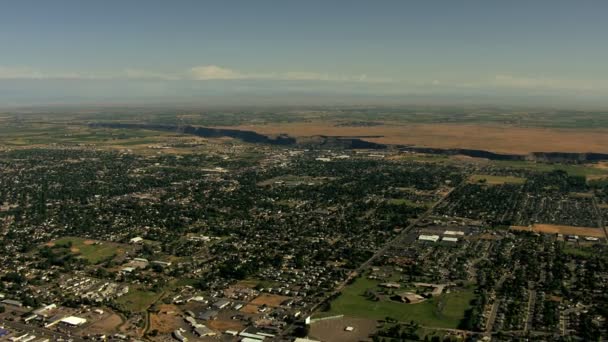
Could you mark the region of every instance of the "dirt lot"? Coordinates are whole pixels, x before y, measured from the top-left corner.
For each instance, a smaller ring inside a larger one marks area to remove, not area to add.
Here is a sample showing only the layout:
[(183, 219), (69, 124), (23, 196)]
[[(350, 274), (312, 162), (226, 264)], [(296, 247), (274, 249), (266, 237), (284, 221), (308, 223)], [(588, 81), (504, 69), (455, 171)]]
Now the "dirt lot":
[(559, 233), (567, 235), (576, 235), (593, 237), (604, 238), (605, 236), (603, 230), (598, 228), (583, 227), (567, 226), (544, 224), (536, 224), (531, 227), (517, 226), (513, 226), (510, 228), (514, 230), (540, 232), (539, 233), (555, 234)]
[(409, 144), (420, 146), (443, 148), (463, 148), (487, 150), (497, 152), (523, 154), (540, 151), (545, 152), (557, 151), (562, 152), (608, 152), (608, 131), (600, 129), (565, 129), (531, 128), (489, 125), (437, 124), (404, 124), (398, 123), (367, 127), (335, 127), (332, 122), (319, 122), (235, 126), (229, 128), (252, 130), (264, 134), (275, 134), (286, 133), (293, 136), (309, 136), (318, 135), (341, 136), (382, 136), (377, 138), (364, 138), (369, 141), (388, 144)]
[(207, 322), (207, 326), (211, 329), (216, 330), (222, 332), (229, 330), (241, 331), (244, 327), (239, 321), (231, 320), (221, 320), (217, 319), (219, 320), (214, 320)]
[(276, 295), (270, 294), (262, 294), (250, 302), (250, 304), (261, 306), (264, 305), (272, 307), (278, 307), (284, 301), (290, 298), (290, 297)]
[[(345, 317), (340, 319), (333, 319), (316, 322), (311, 325), (311, 329), (309, 334), (311, 338), (325, 342), (336, 341), (343, 342), (372, 341), (369, 337), (376, 329), (376, 321), (367, 319)], [(348, 326), (353, 327), (355, 331), (348, 332), (344, 330)]]
[(115, 331), (122, 323), (122, 319), (119, 315), (112, 313), (106, 317), (94, 323), (86, 328), (87, 333), (94, 334), (107, 334)]
[(167, 334), (172, 332), (179, 327), (183, 326), (184, 322), (182, 318), (178, 315), (179, 309), (173, 305), (161, 305), (159, 313), (150, 315), (150, 331), (157, 329), (161, 334)]
[(243, 313), (252, 314), (257, 314), (258, 312), (258, 308), (260, 308), (256, 305), (248, 304), (239, 310), (239, 311)]

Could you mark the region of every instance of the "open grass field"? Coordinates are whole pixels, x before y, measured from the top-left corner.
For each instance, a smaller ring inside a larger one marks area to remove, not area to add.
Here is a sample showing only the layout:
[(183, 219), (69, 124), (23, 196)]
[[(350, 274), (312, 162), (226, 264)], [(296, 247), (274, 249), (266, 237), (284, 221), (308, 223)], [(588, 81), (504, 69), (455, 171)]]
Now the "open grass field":
[(559, 170), (565, 171), (572, 176), (579, 176), (586, 177), (588, 180), (596, 178), (603, 178), (608, 177), (608, 170), (596, 167), (594, 164), (581, 165), (559, 164), (553, 164), (536, 162), (522, 161), (490, 161), (498, 166), (506, 168), (522, 169), (540, 172), (549, 172)]
[(491, 185), (512, 184), (521, 184), (525, 183), (526, 179), (518, 177), (510, 176), (497, 176), (491, 175), (475, 174), (470, 177), (469, 180), (470, 183), (483, 183)]
[(554, 234), (575, 235), (601, 238), (605, 237), (603, 229), (597, 228), (585, 227), (565, 226), (561, 225), (541, 224), (535, 224), (531, 227), (517, 226), (511, 226), (511, 230), (525, 231), (538, 232), (536, 233)]
[(371, 301), (364, 297), (365, 290), (377, 287), (381, 282), (364, 278), (358, 278), (355, 282), (344, 289), (342, 295), (332, 302), (330, 310), (321, 315), (326, 316), (341, 315), (380, 320), (388, 317), (407, 322), (414, 320), (426, 326), (445, 328), (456, 328), (464, 316), (465, 311), (469, 308), (469, 304), (474, 297), (473, 290), (464, 290), (448, 293), (417, 304), (407, 304), (389, 301)]
[(379, 126), (359, 127), (337, 126), (335, 122), (319, 121), (309, 122), (273, 123), (257, 125), (251, 125), (229, 126), (233, 128), (251, 130), (264, 134), (279, 134), (284, 133), (298, 137), (318, 135), (339, 136), (382, 136), (377, 138), (366, 138), (365, 140), (386, 144), (398, 144), (440, 148), (460, 148), (485, 150), (502, 153), (526, 154), (532, 152), (599, 152), (608, 153), (608, 129), (600, 129), (586, 128), (577, 129), (522, 127), (507, 125), (477, 124), (418, 124), (394, 123), (386, 122)]
[(53, 241), (48, 245), (57, 247), (70, 245), (70, 251), (86, 259), (90, 264), (97, 264), (101, 262), (112, 258), (125, 252), (125, 251), (120, 245), (113, 243), (101, 241), (89, 240), (76, 237), (66, 237)]
[(155, 292), (142, 290), (143, 289), (132, 288), (127, 294), (120, 297), (116, 300), (119, 304), (123, 305), (126, 309), (132, 312), (143, 312), (147, 310), (152, 304), (158, 300), (161, 294)]

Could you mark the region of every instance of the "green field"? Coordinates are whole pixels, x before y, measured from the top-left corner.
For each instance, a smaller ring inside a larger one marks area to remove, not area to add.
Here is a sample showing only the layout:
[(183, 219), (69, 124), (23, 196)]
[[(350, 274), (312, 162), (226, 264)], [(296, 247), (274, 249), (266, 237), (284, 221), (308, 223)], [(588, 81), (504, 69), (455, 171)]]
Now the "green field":
[(479, 174), (475, 174), (469, 178), (469, 182), (474, 183), (483, 183), (491, 185), (510, 184), (521, 184), (525, 183), (526, 179), (518, 177), (510, 176), (499, 176)]
[(126, 295), (122, 296), (115, 301), (122, 306), (127, 310), (131, 312), (144, 312), (153, 304), (158, 300), (161, 294), (152, 291), (148, 291), (139, 289), (131, 289)]
[(403, 322), (415, 321), (425, 326), (444, 328), (457, 328), (464, 316), (465, 310), (469, 309), (469, 304), (474, 297), (473, 290), (456, 291), (416, 304), (407, 304), (389, 301), (372, 301), (365, 298), (364, 294), (367, 289), (375, 288), (381, 282), (364, 278), (360, 278), (344, 289), (341, 296), (332, 302), (330, 310), (321, 314), (322, 316), (343, 315), (381, 320), (390, 317)]
[(523, 161), (491, 161), (498, 166), (519, 169), (523, 169), (540, 172), (549, 172), (559, 170), (565, 171), (572, 176), (589, 176), (608, 175), (608, 171), (590, 166), (580, 165), (556, 164), (542, 163), (538, 163)]
[(53, 242), (54, 244), (54, 248), (61, 248), (70, 245), (72, 253), (76, 254), (82, 257), (92, 264), (97, 264), (101, 262), (112, 258), (121, 252), (121, 248), (116, 245), (111, 243), (95, 241), (93, 244), (92, 241), (75, 237), (64, 237)]

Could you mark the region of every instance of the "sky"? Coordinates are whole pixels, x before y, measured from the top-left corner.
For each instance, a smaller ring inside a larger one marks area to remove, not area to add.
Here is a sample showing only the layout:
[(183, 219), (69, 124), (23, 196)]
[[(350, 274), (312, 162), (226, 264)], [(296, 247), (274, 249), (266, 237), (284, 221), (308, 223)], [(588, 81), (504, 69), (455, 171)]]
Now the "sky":
[(608, 19), (608, 1), (514, 0), (460, 0), (390, 1), (326, 0), (238, 1), (176, 0), (172, 1), (140, 0), (69, 1), (65, 0), (0, 0), (0, 105), (59, 103), (85, 103), (167, 101), (254, 101), (261, 98), (268, 102), (331, 101), (332, 95), (341, 101), (398, 101), (402, 99), (468, 99), (472, 101), (524, 102), (608, 105)]

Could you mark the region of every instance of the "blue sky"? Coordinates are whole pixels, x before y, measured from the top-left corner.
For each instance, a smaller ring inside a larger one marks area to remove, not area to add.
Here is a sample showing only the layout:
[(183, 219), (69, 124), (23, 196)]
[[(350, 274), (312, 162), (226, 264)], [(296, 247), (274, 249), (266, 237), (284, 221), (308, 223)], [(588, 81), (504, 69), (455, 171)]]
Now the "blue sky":
[[(558, 0), (506, 1), (429, 0), (425, 1), (340, 1), (336, 0), (276, 1), (188, 1), (124, 0), (120, 1), (2, 0), (0, 15), (0, 81), (10, 88), (10, 82), (26, 80), (35, 84), (37, 97), (53, 84), (52, 80), (71, 81), (62, 95), (78, 97), (84, 87), (98, 81), (95, 92), (103, 91), (101, 84), (124, 88), (121, 95), (137, 97), (154, 96), (181, 91), (191, 97), (202, 91), (230, 92), (255, 89), (257, 83), (270, 97), (274, 88), (304, 89), (307, 93), (330, 92), (395, 96), (418, 94), (489, 94), (493, 96), (517, 94), (599, 99), (608, 95), (607, 1), (562, 1)], [(27, 99), (27, 85), (14, 98)], [(11, 102), (5, 94), (0, 101)]]

